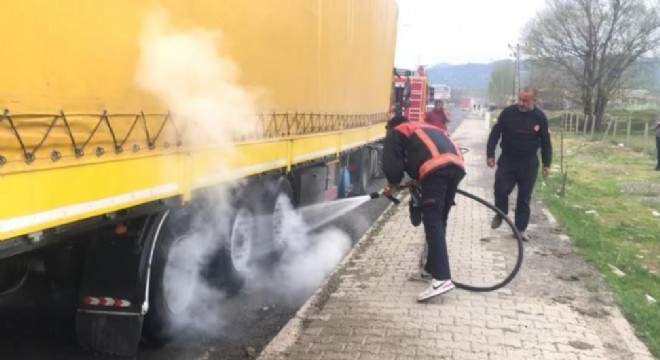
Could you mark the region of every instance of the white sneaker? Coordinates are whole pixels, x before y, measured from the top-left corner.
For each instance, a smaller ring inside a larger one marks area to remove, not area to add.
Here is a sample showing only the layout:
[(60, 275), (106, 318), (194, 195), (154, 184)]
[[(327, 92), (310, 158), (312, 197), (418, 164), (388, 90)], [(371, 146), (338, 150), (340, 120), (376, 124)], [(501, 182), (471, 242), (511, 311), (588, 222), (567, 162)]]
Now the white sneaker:
[(418, 295), (417, 300), (421, 302), (450, 291), (456, 287), (451, 280), (440, 280), (432, 279), (428, 288), (424, 291)]

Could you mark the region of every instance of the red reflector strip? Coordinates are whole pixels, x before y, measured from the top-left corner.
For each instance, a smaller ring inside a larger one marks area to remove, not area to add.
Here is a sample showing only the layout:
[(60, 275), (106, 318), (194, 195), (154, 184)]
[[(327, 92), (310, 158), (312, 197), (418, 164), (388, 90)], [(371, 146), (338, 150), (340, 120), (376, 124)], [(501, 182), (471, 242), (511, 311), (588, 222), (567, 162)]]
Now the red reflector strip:
[(122, 299), (117, 298), (105, 297), (101, 297), (85, 296), (81, 299), (85, 305), (99, 306), (114, 307), (128, 307), (131, 305), (130, 301)]

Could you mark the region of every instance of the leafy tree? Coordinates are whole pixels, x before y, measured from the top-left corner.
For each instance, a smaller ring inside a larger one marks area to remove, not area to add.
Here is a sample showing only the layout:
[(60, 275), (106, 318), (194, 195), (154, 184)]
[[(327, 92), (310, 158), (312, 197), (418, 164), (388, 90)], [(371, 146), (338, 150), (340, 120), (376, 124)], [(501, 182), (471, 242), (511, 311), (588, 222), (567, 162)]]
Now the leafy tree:
[(513, 89), (514, 83), (514, 63), (508, 60), (499, 62), (496, 64), (491, 73), (488, 88), (488, 97), (490, 102), (500, 107), (503, 107), (510, 103), (511, 97), (514, 93)]

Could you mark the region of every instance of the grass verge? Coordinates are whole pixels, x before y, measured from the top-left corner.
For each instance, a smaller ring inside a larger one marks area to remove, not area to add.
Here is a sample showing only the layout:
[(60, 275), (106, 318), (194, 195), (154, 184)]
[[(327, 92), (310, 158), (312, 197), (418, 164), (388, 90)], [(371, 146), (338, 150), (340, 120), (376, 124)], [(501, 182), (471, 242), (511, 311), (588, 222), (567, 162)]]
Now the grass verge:
[[(564, 197), (559, 195), (563, 182), (556, 164), (553, 175), (537, 186), (537, 192), (554, 215), (573, 239), (583, 256), (593, 263), (604, 276), (624, 314), (633, 325), (638, 337), (645, 342), (655, 357), (660, 357), (660, 213), (660, 172), (652, 170), (655, 163), (651, 157), (605, 142), (592, 142), (583, 137), (566, 134), (564, 142), (564, 165), (568, 172)], [(553, 137), (555, 151), (554, 164), (560, 163), (560, 137), (556, 132)]]

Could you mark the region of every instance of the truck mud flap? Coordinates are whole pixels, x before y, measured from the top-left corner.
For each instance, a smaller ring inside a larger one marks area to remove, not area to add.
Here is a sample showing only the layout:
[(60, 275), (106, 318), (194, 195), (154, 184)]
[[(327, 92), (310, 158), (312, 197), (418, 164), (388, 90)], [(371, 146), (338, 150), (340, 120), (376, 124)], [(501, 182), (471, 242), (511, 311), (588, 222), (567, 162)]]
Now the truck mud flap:
[(147, 309), (146, 293), (151, 242), (145, 240), (154, 236), (153, 230), (158, 221), (162, 219), (162, 215), (152, 215), (145, 218), (129, 221), (99, 231), (90, 242), (87, 249), (79, 291), (78, 306), (76, 318), (76, 333), (79, 344), (94, 351), (113, 354), (132, 355), (137, 353), (142, 331), (143, 319)]
[(143, 316), (139, 314), (126, 314), (120, 315), (116, 313), (109, 313), (107, 314), (78, 311), (75, 321), (76, 329), (76, 334), (79, 344), (84, 347), (95, 351), (112, 354), (126, 356), (134, 356), (136, 355), (141, 335)]

